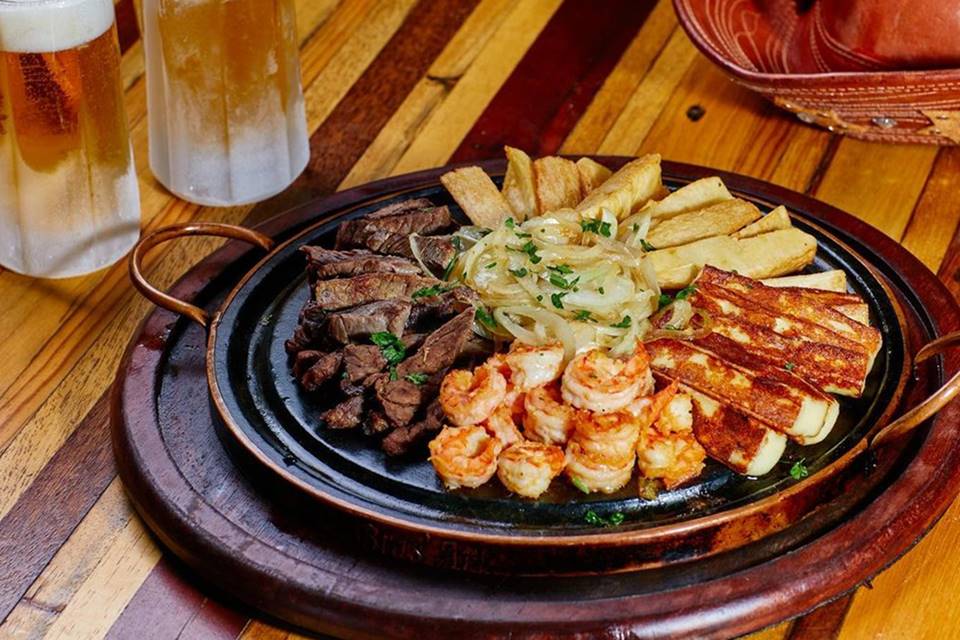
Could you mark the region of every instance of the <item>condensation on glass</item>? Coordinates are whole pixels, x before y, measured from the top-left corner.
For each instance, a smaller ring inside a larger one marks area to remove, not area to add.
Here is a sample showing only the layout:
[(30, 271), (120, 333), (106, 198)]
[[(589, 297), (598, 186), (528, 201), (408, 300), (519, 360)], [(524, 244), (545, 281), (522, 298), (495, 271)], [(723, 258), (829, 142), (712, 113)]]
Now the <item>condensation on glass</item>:
[(17, 272), (37, 277), (67, 277), (91, 272), (117, 261), (135, 244), (140, 232), (139, 196), (120, 79), (120, 59), (112, 0), (0, 0), (0, 265)]
[(303, 171), (310, 156), (299, 64), (299, 52), (293, 0), (143, 0), (143, 12), (147, 66), (151, 167), (157, 179), (171, 191), (186, 200), (205, 205), (228, 206), (260, 201), (283, 190)]

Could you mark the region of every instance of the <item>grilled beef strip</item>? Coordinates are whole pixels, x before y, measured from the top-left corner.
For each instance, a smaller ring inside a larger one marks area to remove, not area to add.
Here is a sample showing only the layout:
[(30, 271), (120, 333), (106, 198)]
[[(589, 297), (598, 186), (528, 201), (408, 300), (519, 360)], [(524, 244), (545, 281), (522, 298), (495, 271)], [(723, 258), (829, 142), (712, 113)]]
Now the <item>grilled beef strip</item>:
[(333, 311), (369, 303), (398, 298), (408, 298), (419, 290), (442, 284), (438, 279), (410, 275), (387, 273), (375, 273), (346, 278), (318, 281), (314, 288), (314, 299), (313, 306), (324, 311)]
[[(432, 274), (443, 274), (457, 253), (452, 235), (443, 236), (420, 236), (415, 240), (420, 259)], [(402, 256), (411, 260), (416, 259), (411, 243), (410, 235), (383, 231), (378, 231), (369, 236), (365, 245), (379, 252), (396, 256)]]
[(300, 379), (326, 352), (315, 350), (308, 350), (304, 349), (297, 352), (294, 357), (293, 372), (295, 378)]
[(327, 427), (333, 429), (349, 429), (354, 428), (360, 425), (362, 419), (364, 404), (364, 398), (361, 396), (353, 396), (320, 415)]
[(416, 353), (399, 364), (397, 368), (397, 377), (402, 379), (411, 374), (420, 373), (432, 375), (452, 366), (462, 352), (468, 340), (472, 334), (474, 311), (472, 307), (461, 312), (428, 336)]
[(413, 424), (399, 427), (390, 432), (381, 442), (382, 449), (388, 456), (401, 456), (406, 454), (433, 434), (441, 430), (445, 419), (444, 412), (436, 399), (427, 406), (424, 419)]
[(418, 330), (428, 326), (435, 326), (479, 303), (479, 296), (471, 289), (464, 286), (458, 286), (450, 290), (433, 296), (414, 299), (414, 304), (407, 325), (408, 329)]
[(340, 249), (355, 247), (380, 251), (380, 246), (384, 239), (370, 241), (377, 232), (407, 236), (412, 233), (427, 235), (440, 232), (452, 227), (454, 223), (447, 206), (436, 207), (429, 203), (412, 206), (418, 200), (410, 201), (401, 209), (392, 213), (386, 213), (384, 209), (374, 215), (344, 223), (338, 231), (335, 248)]
[(401, 378), (394, 380), (390, 380), (388, 375), (380, 378), (374, 386), (377, 401), (383, 407), (383, 412), (390, 424), (394, 427), (407, 425), (411, 422), (423, 403), (424, 397), (420, 386), (406, 379)]
[(386, 433), (392, 428), (385, 415), (380, 410), (373, 410), (368, 413), (367, 419), (363, 426), (364, 433), (367, 435), (374, 435)]
[(345, 375), (343, 379), (351, 384), (360, 383), (373, 374), (382, 372), (388, 365), (378, 346), (372, 345), (349, 345), (343, 349)]
[(311, 284), (319, 280), (340, 277), (348, 277), (370, 273), (392, 273), (408, 275), (422, 275), (421, 269), (411, 261), (397, 256), (384, 256), (362, 249), (339, 251), (317, 246), (304, 246), (300, 248), (307, 258), (307, 271)]
[(339, 371), (343, 359), (343, 355), (341, 351), (337, 351), (321, 356), (300, 378), (300, 383), (302, 388), (309, 392), (316, 391), (335, 376)]
[(410, 300), (395, 299), (369, 303), (338, 312), (329, 315), (328, 324), (329, 335), (336, 341), (342, 344), (347, 344), (359, 340), (365, 340), (374, 333), (383, 332), (389, 332), (395, 335), (401, 335), (405, 328), (413, 306)]

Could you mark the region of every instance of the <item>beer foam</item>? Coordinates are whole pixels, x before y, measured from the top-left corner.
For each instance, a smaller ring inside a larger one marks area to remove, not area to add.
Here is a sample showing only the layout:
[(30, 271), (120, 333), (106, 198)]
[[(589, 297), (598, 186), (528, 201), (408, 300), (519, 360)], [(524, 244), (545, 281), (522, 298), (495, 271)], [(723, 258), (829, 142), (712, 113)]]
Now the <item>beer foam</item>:
[(68, 50), (92, 41), (107, 31), (114, 23), (114, 9), (112, 0), (0, 0), (0, 51), (23, 53), (44, 53)]

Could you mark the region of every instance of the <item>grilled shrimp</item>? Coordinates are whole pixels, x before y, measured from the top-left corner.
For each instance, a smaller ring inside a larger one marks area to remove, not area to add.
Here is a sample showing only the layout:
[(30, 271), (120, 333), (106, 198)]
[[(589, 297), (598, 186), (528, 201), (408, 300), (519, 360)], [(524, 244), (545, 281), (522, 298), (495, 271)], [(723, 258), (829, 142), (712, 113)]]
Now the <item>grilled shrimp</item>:
[(563, 469), (565, 462), (564, 451), (559, 447), (542, 443), (526, 441), (513, 444), (503, 451), (499, 458), (497, 473), (498, 477), (507, 489), (522, 496), (535, 499), (548, 489), (551, 482)]
[(637, 447), (638, 465), (643, 477), (662, 480), (665, 486), (669, 489), (699, 475), (704, 467), (706, 452), (696, 439), (693, 430), (692, 403), (690, 396), (686, 394), (676, 394), (670, 399), (657, 419), (643, 431)]
[(517, 442), (522, 442), (524, 438), (517, 427), (513, 417), (512, 407), (506, 403), (497, 408), (487, 420), (482, 423), (482, 425), (490, 435), (499, 440), (501, 444), (505, 447)]
[(566, 447), (566, 464), (565, 473), (579, 489), (589, 492), (599, 491), (605, 493), (613, 493), (627, 484), (632, 476), (636, 457), (632, 455), (619, 465), (608, 465), (592, 456), (576, 441), (571, 441)]
[(442, 409), (453, 424), (457, 426), (471, 426), (485, 421), (505, 399), (507, 390), (507, 383), (502, 374), (492, 367), (482, 366), (473, 371), (459, 370), (451, 371), (445, 376), (440, 388), (439, 399)]
[(626, 410), (637, 418), (641, 429), (641, 433), (658, 418), (664, 409), (677, 394), (679, 391), (679, 386), (677, 382), (673, 381), (666, 387), (652, 395), (647, 395), (638, 398), (632, 402), (627, 406)]
[(524, 414), (523, 419), (524, 433), (528, 438), (548, 444), (555, 444), (562, 445), (566, 443), (573, 427), (573, 417), (574, 409), (563, 403), (559, 386), (555, 383), (527, 391), (524, 402)]
[(478, 426), (456, 427), (445, 426), (437, 436), (429, 443), (430, 461), (447, 488), (454, 489), (461, 487), (475, 488), (487, 482), (496, 471), (498, 457), (503, 447), (498, 439), (489, 435), (483, 428)]
[(617, 412), (632, 402), (638, 395), (649, 387), (651, 378), (648, 355), (642, 345), (638, 346), (632, 357), (624, 360), (613, 357), (597, 348), (580, 353), (567, 365), (562, 377), (562, 394), (564, 400), (575, 407), (601, 413)]
[(594, 460), (603, 464), (618, 467), (622, 466), (626, 460), (632, 460), (640, 433), (640, 423), (636, 417), (625, 411), (608, 414), (593, 413), (588, 411), (577, 411), (575, 414), (572, 440), (578, 443), (584, 452)]
[(512, 345), (508, 353), (502, 356), (503, 361), (510, 370), (511, 375), (510, 380), (512, 387), (520, 391), (526, 391), (549, 383), (559, 378), (563, 372), (563, 366), (565, 355), (563, 344), (556, 343), (540, 346), (531, 346), (515, 341)]

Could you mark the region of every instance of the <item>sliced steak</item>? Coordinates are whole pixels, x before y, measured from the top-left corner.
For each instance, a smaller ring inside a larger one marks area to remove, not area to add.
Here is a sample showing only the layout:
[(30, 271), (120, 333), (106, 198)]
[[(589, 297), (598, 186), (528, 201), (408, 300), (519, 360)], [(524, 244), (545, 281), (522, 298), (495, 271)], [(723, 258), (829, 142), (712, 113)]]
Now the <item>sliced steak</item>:
[(327, 342), (326, 337), (327, 311), (314, 302), (308, 301), (300, 311), (298, 325), (295, 329), (292, 338), (286, 341), (285, 346), (287, 352), (293, 354), (305, 349), (315, 350), (324, 346)]
[(356, 396), (350, 398), (320, 415), (327, 427), (333, 429), (349, 429), (354, 428), (360, 425), (363, 412), (364, 400), (362, 396)]
[(416, 353), (399, 364), (397, 370), (397, 376), (401, 379), (410, 374), (416, 373), (435, 374), (453, 365), (463, 351), (466, 344), (472, 333), (474, 311), (472, 307), (463, 311), (429, 335)]
[(307, 271), (311, 284), (320, 279), (327, 279), (337, 277), (348, 277), (370, 273), (394, 273), (410, 275), (421, 275), (421, 269), (411, 261), (401, 257), (379, 255), (367, 250), (360, 249), (344, 251), (333, 250), (315, 246), (302, 246), (301, 251), (306, 255), (308, 262)]
[(391, 425), (395, 427), (408, 425), (413, 419), (420, 408), (424, 398), (420, 386), (404, 378), (399, 378), (395, 380), (391, 380), (387, 377), (379, 380), (375, 387), (376, 398), (382, 407), (385, 415)]
[(454, 223), (447, 206), (435, 207), (431, 205), (411, 207), (412, 201), (403, 208), (394, 213), (387, 214), (384, 210), (360, 219), (342, 224), (338, 232), (335, 246), (338, 250), (353, 247), (368, 248), (378, 252), (381, 240), (371, 243), (371, 237), (379, 232), (406, 236), (412, 233), (427, 235), (437, 233), (450, 228)]
[(299, 379), (325, 354), (321, 351), (315, 350), (302, 350), (297, 352), (294, 358), (293, 372), (295, 378)]
[(415, 291), (440, 284), (437, 279), (411, 275), (387, 273), (377, 273), (351, 277), (317, 281), (314, 290), (314, 306), (325, 311), (332, 311), (374, 302), (399, 298), (409, 298)]
[[(421, 260), (430, 271), (435, 274), (443, 274), (451, 263), (458, 253), (454, 243), (454, 237), (449, 235), (443, 236), (420, 236), (415, 239)], [(399, 255), (407, 255), (401, 252), (388, 251), (388, 253), (395, 253)], [(412, 251), (408, 243), (408, 250)]]
[(459, 286), (455, 288), (435, 296), (414, 298), (414, 305), (407, 325), (408, 329), (418, 330), (428, 326), (435, 326), (479, 303), (479, 298), (473, 290), (464, 286)]
[(382, 434), (388, 432), (392, 427), (384, 414), (380, 411), (375, 410), (368, 413), (367, 420), (364, 426), (364, 432), (368, 435)]
[(380, 348), (374, 345), (349, 345), (343, 349), (344, 369), (345, 373), (344, 381), (352, 385), (360, 384), (371, 375), (382, 372), (387, 367), (387, 362), (381, 353)]
[(339, 351), (322, 355), (300, 378), (300, 384), (306, 391), (311, 392), (316, 391), (335, 376), (339, 372), (343, 357), (342, 352)]
[(445, 417), (438, 400), (434, 400), (427, 408), (424, 419), (411, 425), (396, 428), (381, 441), (381, 447), (387, 455), (394, 456), (404, 455), (442, 429)]
[(413, 304), (408, 300), (396, 299), (369, 303), (338, 312), (330, 314), (328, 324), (329, 335), (339, 343), (344, 344), (367, 339), (370, 335), (380, 332), (389, 332), (395, 335), (402, 335), (407, 324)]

